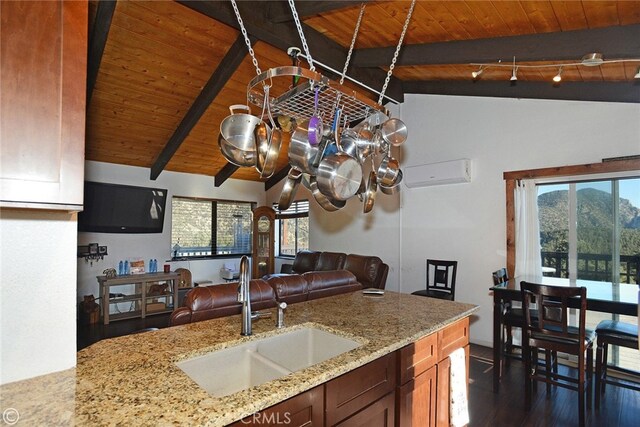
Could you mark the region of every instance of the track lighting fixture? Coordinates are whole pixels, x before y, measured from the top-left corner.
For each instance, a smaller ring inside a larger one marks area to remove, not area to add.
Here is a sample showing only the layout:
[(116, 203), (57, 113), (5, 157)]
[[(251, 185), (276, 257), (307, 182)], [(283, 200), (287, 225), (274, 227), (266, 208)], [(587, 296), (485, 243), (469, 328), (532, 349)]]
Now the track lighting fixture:
[(562, 79), (561, 75), (562, 71), (562, 66), (560, 66), (557, 74), (553, 77), (553, 81), (556, 83), (559, 83)]
[[(603, 53), (593, 52), (582, 56), (579, 61), (563, 63), (541, 64), (517, 64), (515, 55), (511, 64), (500, 61), (493, 63), (471, 63), (468, 65), (479, 67), (477, 71), (473, 71), (470, 75), (475, 79), (483, 73), (487, 68), (511, 68), (512, 72), (509, 80), (515, 83), (518, 79), (517, 73), (520, 68), (531, 69), (558, 68), (558, 72), (552, 79), (554, 83), (559, 83), (562, 79), (562, 72), (565, 67), (596, 67), (611, 63), (640, 63), (640, 58), (618, 59), (607, 60), (603, 58)], [(640, 79), (640, 67), (634, 77), (634, 79)]]
[(471, 72), (473, 79), (475, 79), (480, 76), (483, 72), (484, 70), (484, 66), (481, 65), (479, 69), (476, 71)]

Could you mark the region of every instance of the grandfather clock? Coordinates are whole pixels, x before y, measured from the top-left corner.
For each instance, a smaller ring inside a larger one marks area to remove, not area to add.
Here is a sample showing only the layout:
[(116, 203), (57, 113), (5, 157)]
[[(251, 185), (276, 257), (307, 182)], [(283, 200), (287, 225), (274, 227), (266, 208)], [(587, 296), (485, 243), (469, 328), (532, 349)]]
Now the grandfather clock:
[(275, 211), (271, 208), (267, 206), (263, 206), (256, 208), (253, 212), (253, 229), (252, 262), (253, 278), (260, 278), (263, 276), (274, 272), (274, 233)]

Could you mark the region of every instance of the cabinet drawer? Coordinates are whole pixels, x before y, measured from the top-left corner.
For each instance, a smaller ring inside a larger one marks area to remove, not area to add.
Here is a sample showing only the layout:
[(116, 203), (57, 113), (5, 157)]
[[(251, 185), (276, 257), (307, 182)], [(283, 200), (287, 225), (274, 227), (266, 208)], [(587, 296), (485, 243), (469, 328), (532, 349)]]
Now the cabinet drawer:
[(394, 405), (394, 397), (393, 393), (390, 393), (385, 396), (351, 417), (337, 424), (338, 427), (393, 427), (395, 422)]
[(439, 361), (447, 357), (454, 351), (465, 346), (469, 343), (469, 318), (468, 317), (458, 321), (438, 332), (438, 342), (437, 346), (438, 350), (438, 361)]
[(396, 353), (394, 352), (354, 370), (326, 383), (326, 393), (325, 397), (326, 409), (325, 415), (326, 425), (332, 426), (352, 415), (394, 390), (396, 383)]
[(431, 368), (417, 376), (397, 389), (397, 399), (396, 406), (397, 426), (402, 427), (434, 427), (436, 424), (436, 380), (437, 366), (432, 366)]
[(403, 384), (416, 377), (436, 364), (437, 360), (437, 343), (438, 335), (434, 333), (402, 348), (398, 351), (399, 363), (399, 384)]

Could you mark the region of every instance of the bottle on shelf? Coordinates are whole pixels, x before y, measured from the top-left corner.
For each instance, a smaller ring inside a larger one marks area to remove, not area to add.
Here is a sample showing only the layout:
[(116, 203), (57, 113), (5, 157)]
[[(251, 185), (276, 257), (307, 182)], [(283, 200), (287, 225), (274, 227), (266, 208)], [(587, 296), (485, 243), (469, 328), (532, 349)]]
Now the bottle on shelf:
[(129, 264), (128, 260), (125, 260), (124, 265), (124, 273), (125, 275), (129, 275), (130, 270), (129, 268)]
[(118, 275), (122, 276), (123, 274), (124, 276), (124, 267), (123, 262), (124, 261), (120, 260), (118, 266)]

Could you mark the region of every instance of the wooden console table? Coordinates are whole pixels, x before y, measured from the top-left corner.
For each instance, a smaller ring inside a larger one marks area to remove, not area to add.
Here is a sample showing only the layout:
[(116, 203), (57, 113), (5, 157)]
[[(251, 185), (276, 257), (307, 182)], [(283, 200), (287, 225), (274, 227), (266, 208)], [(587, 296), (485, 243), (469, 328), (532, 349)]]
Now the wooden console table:
[[(180, 277), (180, 273), (154, 273), (120, 276), (109, 278), (103, 275), (97, 277), (100, 287), (100, 292), (103, 321), (106, 326), (112, 320), (118, 320), (130, 318), (144, 318), (148, 315), (170, 312), (174, 310), (177, 299), (177, 282)], [(130, 303), (129, 309), (125, 311), (116, 313), (110, 313), (110, 307), (117, 304), (123, 304)]]

